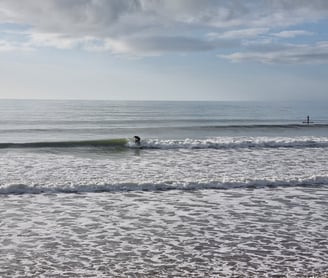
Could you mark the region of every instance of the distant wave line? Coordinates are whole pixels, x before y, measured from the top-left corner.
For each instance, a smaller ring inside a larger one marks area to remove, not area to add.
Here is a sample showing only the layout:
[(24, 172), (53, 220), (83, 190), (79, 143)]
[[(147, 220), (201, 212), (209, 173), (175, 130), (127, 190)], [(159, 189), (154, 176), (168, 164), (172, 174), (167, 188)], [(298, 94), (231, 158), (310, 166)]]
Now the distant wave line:
[(161, 129), (159, 130), (170, 129), (231, 129), (283, 129), (324, 128), (328, 128), (328, 124), (323, 123), (305, 124), (241, 124), (243, 125), (238, 124), (226, 125), (222, 124), (208, 125), (174, 125), (174, 124), (162, 126), (154, 126), (154, 122), (152, 125), (145, 126), (141, 125), (131, 126), (118, 126), (96, 127), (98, 126), (90, 127), (59, 127), (37, 128), (28, 128), (24, 127), (20, 128), (0, 128), (0, 133), (29, 133), (64, 132), (108, 132), (114, 130), (154, 130)]
[(94, 193), (117, 192), (146, 191), (159, 191), (180, 190), (184, 191), (195, 190), (208, 190), (215, 189), (219, 190), (259, 188), (272, 187), (295, 187), (318, 186), (328, 186), (328, 176), (316, 176), (311, 178), (284, 180), (273, 180), (269, 179), (253, 180), (242, 182), (219, 182), (211, 181), (213, 182), (203, 183), (194, 182), (186, 183), (172, 182), (153, 184), (155, 183), (134, 183), (112, 184), (96, 185), (98, 184), (83, 185), (55, 186), (51, 187), (35, 185), (19, 184), (0, 184), (0, 194), (4, 195), (13, 194), (45, 194), (68, 193)]
[(323, 128), (328, 127), (328, 123), (315, 123), (307, 125), (308, 124), (301, 123), (299, 124), (248, 124), (238, 125), (240, 124), (232, 125), (211, 125), (201, 126), (199, 127), (208, 128), (215, 128), (226, 129), (230, 128), (235, 129), (245, 128), (248, 129), (267, 128), (287, 128), (285, 129), (292, 128), (319, 128)]

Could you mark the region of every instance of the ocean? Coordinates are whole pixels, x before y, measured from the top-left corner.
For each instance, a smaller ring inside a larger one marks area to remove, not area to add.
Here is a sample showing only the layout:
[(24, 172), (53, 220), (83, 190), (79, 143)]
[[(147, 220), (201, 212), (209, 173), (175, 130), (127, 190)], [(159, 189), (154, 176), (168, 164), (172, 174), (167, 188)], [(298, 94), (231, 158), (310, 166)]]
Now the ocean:
[[(273, 102), (114, 101), (60, 100), (0, 100), (0, 240), (1, 244), (0, 277), (328, 277), (328, 272), (328, 104), (309, 102)], [(140, 145), (134, 144), (134, 135), (141, 136)]]

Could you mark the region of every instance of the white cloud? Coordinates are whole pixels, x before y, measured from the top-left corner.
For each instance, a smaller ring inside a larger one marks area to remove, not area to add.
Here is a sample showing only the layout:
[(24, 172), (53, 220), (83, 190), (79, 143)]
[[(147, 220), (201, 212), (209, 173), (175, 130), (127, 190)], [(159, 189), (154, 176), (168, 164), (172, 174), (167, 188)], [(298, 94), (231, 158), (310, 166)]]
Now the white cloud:
[(12, 42), (4, 40), (0, 40), (0, 52), (4, 52), (21, 51), (31, 51), (34, 49), (27, 44), (23, 43)]
[(234, 62), (251, 61), (255, 61), (263, 63), (270, 63), (299, 64), (299, 63), (306, 64), (314, 63), (319, 64), (328, 64), (328, 41), (324, 42), (320, 42), (313, 45), (286, 45), (280, 49), (273, 49), (265, 51), (253, 51), (237, 52), (232, 54), (226, 55), (219, 55), (220, 58), (228, 59)]
[(303, 30), (285, 30), (287, 31), (283, 31), (276, 33), (275, 33), (272, 35), (281, 38), (293, 38), (297, 36), (304, 36), (313, 35), (313, 32), (311, 32)]
[(54, 47), (60, 49), (70, 49), (77, 46), (82, 40), (83, 42), (83, 38), (81, 38), (77, 39), (64, 36), (64, 35), (52, 33), (44, 33), (34, 32), (30, 34), (30, 44), (35, 47)]

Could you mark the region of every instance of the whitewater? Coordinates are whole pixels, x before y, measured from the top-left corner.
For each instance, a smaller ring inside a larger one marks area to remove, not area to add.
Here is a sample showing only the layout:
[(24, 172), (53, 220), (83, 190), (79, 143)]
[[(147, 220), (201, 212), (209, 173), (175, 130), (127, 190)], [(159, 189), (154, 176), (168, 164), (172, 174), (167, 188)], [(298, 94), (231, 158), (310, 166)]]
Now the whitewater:
[[(320, 103), (202, 102), (82, 101), (0, 100), (0, 180), (1, 252), (0, 273), (2, 277), (233, 277), (325, 277), (328, 273), (328, 217), (326, 211), (328, 207), (328, 120), (326, 104)], [(141, 145), (135, 145), (133, 135), (141, 136)], [(313, 123), (303, 123), (309, 114)]]
[(327, 169), (328, 139), (324, 138), (303, 137), (299, 138), (242, 138), (214, 138), (203, 140), (143, 140), (140, 146), (136, 146), (131, 140), (124, 144), (109, 140), (104, 144), (100, 141), (92, 142), (88, 141), (66, 144), (55, 142), (50, 143), (21, 144), (2, 149), (0, 165), (2, 171), (0, 193), (6, 194), (11, 193), (72, 192), (124, 191), (139, 190), (198, 189), (274, 186), (319, 185), (328, 183)]

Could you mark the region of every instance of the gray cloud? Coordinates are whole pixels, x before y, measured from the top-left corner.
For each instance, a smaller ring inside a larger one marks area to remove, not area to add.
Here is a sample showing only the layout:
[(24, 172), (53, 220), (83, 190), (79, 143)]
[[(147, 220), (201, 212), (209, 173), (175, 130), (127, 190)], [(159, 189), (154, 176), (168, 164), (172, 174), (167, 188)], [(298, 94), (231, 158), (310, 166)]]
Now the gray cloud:
[(250, 38), (255, 38), (259, 36), (260, 35), (267, 33), (269, 30), (269, 28), (250, 28), (246, 29), (242, 29), (232, 30), (221, 33), (209, 33), (208, 36), (209, 38), (224, 39), (231, 39)]
[[(29, 38), (28, 47), (48, 46), (59, 48), (72, 48), (78, 46), (88, 50), (105, 50), (120, 53), (144, 55), (150, 55), (168, 52), (178, 52), (209, 51), (224, 49), (254, 42), (261, 36), (269, 36), (270, 29), (285, 28), (301, 23), (314, 22), (327, 17), (328, 13), (328, 1), (324, 0), (274, 0), (253, 0), (249, 1), (237, 0), (226, 1), (222, 0), (119, 0), (30, 0), (26, 1), (16, 0), (0, 0), (0, 22), (8, 22), (30, 26), (23, 35)], [(253, 58), (257, 60), (266, 60), (247, 51), (224, 56), (236, 60), (245, 60)], [(290, 38), (297, 35), (307, 35), (306, 31), (293, 31), (279, 30), (274, 33), (275, 38)], [(267, 55), (271, 52), (253, 52)]]
[(120, 53), (121, 52), (129, 52), (133, 54), (138, 54), (147, 53), (151, 55), (154, 54), (161, 54), (167, 52), (178, 52), (182, 53), (208, 51), (219, 49), (226, 49), (232, 47), (239, 47), (239, 42), (235, 40), (203, 40), (198, 38), (177, 36), (154, 36), (150, 37), (139, 37), (131, 38), (124, 40), (119, 40), (116, 45), (114, 41), (108, 43), (112, 45), (114, 52)]
[(300, 0), (251, 1), (233, 0), (229, 1), (217, 0), (164, 0), (88, 0), (31, 0), (27, 1), (15, 0), (1, 0), (0, 5), (0, 20), (11, 20), (18, 22), (27, 23), (42, 31), (63, 32), (74, 33), (79, 32), (85, 35), (108, 34), (112, 32), (122, 24), (130, 27), (136, 23), (139, 26), (153, 23), (152, 27), (176, 25), (177, 23), (189, 25), (223, 27), (253, 26), (272, 27), (272, 24), (284, 26), (301, 22), (316, 20), (328, 15), (328, 5), (326, 0), (314, 0), (310, 1)]
[(138, 8), (137, 2), (130, 0), (121, 1), (117, 0), (106, 1), (102, 0), (81, 0), (77, 1), (73, 0), (37, 0), (21, 1), (17, 0), (7, 1), (0, 1), (0, 8), (6, 16), (2, 20), (18, 23), (29, 24), (36, 30), (40, 32), (45, 32), (62, 33), (80, 36), (81, 35), (104, 35), (108, 33), (108, 30), (112, 29), (114, 24), (118, 23), (122, 16), (135, 13)]

